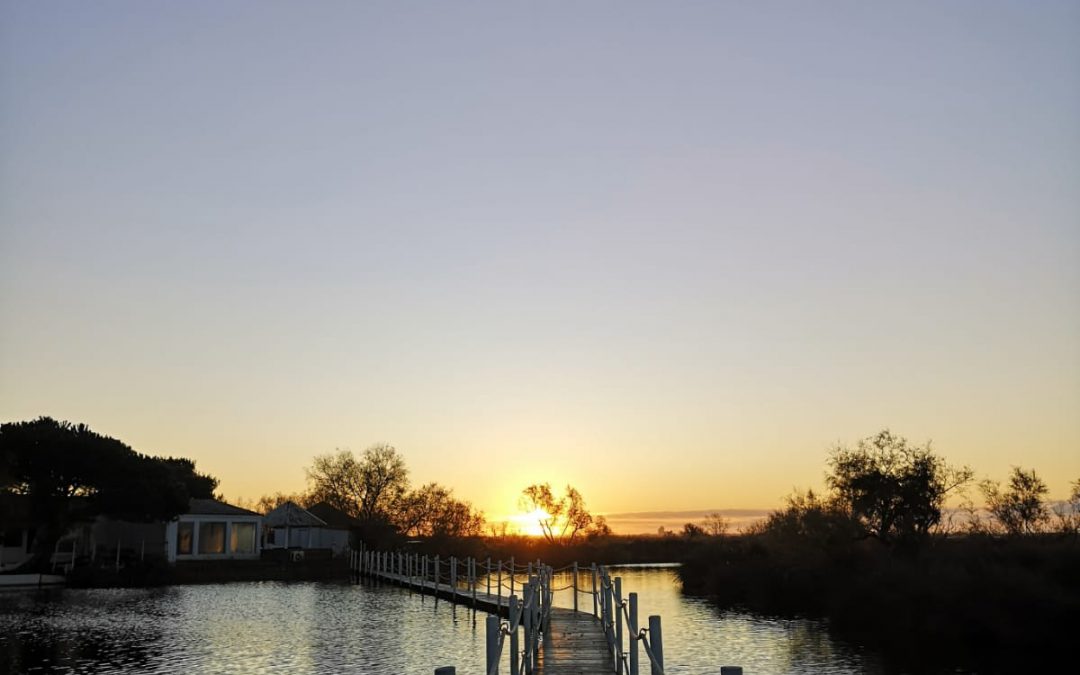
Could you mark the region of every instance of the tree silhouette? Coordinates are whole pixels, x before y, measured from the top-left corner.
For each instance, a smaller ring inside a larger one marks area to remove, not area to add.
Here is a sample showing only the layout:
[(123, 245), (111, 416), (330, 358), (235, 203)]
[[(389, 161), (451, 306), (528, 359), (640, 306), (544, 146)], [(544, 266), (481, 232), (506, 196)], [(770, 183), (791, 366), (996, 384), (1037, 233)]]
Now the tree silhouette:
[(868, 533), (884, 542), (922, 539), (940, 520), (946, 495), (969, 482), (973, 474), (968, 467), (953, 468), (931, 450), (929, 444), (917, 447), (886, 429), (873, 436), (859, 441), (855, 449), (839, 446), (831, 450), (827, 483), (838, 499), (863, 525)]
[(525, 488), (519, 501), (519, 507), (534, 513), (544, 513), (548, 515), (538, 517), (538, 523), (545, 539), (550, 542), (573, 541), (577, 534), (586, 530), (593, 522), (593, 517), (586, 508), (584, 499), (578, 490), (567, 484), (564, 497), (556, 499), (549, 483), (531, 485)]
[(1041, 530), (1051, 517), (1045, 499), (1048, 489), (1044, 481), (1038, 477), (1034, 470), (1025, 471), (1019, 467), (1013, 467), (1010, 477), (1008, 489), (1003, 491), (997, 481), (985, 480), (980, 484), (980, 489), (985, 497), (988, 509), (993, 517), (1008, 534), (1013, 535), (1033, 534)]
[(148, 522), (169, 520), (187, 510), (190, 497), (210, 497), (217, 485), (216, 478), (196, 472), (194, 462), (181, 458), (161, 458), (140, 454), (119, 440), (93, 432), (87, 425), (41, 417), (31, 421), (0, 424), (0, 491), (24, 495), (30, 499), (31, 516), (37, 525), (36, 552), (47, 554), (72, 523), (102, 515), (120, 519)]

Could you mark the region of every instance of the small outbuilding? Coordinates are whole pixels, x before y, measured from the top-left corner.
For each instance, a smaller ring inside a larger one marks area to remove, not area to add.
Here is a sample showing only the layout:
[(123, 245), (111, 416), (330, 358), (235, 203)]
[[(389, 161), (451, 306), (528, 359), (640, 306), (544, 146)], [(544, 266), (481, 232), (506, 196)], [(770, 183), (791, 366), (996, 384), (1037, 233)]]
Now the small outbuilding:
[[(321, 505), (317, 505), (309, 511), (292, 502), (285, 502), (264, 516), (264, 531), (263, 546), (265, 550), (278, 549), (302, 549), (306, 550), (329, 549), (333, 555), (341, 555), (349, 546), (349, 525), (347, 521), (343, 523), (330, 523), (314, 513)], [(325, 511), (332, 520), (339, 521), (338, 515), (349, 517), (335, 510)]]

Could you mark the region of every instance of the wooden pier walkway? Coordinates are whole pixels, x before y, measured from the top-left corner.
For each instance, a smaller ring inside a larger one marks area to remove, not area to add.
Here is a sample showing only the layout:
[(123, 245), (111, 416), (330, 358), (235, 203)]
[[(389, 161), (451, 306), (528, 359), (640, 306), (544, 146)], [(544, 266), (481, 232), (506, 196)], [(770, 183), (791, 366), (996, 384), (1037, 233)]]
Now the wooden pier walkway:
[[(573, 569), (571, 584), (559, 589), (553, 589), (554, 569), (538, 562), (525, 565), (499, 562), (497, 572), (491, 561), (444, 559), (400, 552), (353, 551), (350, 568), (358, 578), (364, 576), (403, 586), (412, 590), (490, 613), (486, 626), (486, 675), (498, 675), (504, 652), (508, 651), (510, 675), (638, 675), (642, 670), (660, 675), (664, 674), (659, 616), (649, 617), (649, 630), (638, 630), (636, 592), (623, 599), (620, 579), (611, 577), (604, 567), (579, 568), (576, 563), (565, 570)], [(573, 588), (573, 609), (552, 606), (555, 590), (565, 591)], [(591, 612), (577, 610), (579, 593), (591, 598)], [(590, 582), (587, 590), (579, 590), (579, 577), (583, 575)], [(454, 668), (437, 668), (436, 673), (454, 673)], [(639, 648), (643, 648), (645, 657), (639, 665)], [(464, 567), (464, 574), (458, 575), (459, 563)]]
[[(541, 643), (534, 673), (538, 675), (609, 675), (616, 672), (615, 664), (600, 622), (594, 615), (568, 609), (552, 607), (550, 613), (548, 629)], [(389, 572), (377, 574), (378, 578), (391, 583), (505, 618), (509, 618), (509, 596), (499, 596), (478, 591), (475, 596), (467, 589), (455, 589), (449, 584), (417, 579), (409, 576)]]
[(549, 630), (540, 650), (537, 673), (541, 675), (595, 675), (616, 673), (615, 664), (600, 622), (590, 614), (559, 608), (552, 608)]

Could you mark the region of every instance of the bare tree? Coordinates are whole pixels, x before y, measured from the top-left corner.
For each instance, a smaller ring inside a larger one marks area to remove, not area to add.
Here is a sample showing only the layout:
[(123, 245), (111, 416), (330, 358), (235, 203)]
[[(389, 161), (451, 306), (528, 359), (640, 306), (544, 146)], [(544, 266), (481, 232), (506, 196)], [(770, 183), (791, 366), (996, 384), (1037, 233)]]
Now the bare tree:
[(1054, 509), (1056, 515), (1058, 519), (1058, 530), (1064, 534), (1071, 534), (1075, 535), (1080, 534), (1080, 479), (1078, 479), (1071, 484), (1071, 492), (1068, 498), (1064, 502), (1057, 505)]
[(429, 483), (405, 495), (400, 502), (396, 511), (394, 521), (400, 531), (416, 536), (473, 536), (481, 533), (485, 520), (482, 512), (473, 509), (470, 503), (454, 498), (452, 490), (436, 483)]
[(612, 529), (608, 523), (606, 517), (599, 515), (594, 517), (592, 525), (587, 532), (587, 536), (590, 538), (610, 537), (613, 533)]
[(586, 508), (584, 499), (578, 490), (567, 484), (565, 496), (556, 499), (549, 483), (530, 485), (524, 489), (519, 504), (522, 509), (539, 514), (544, 512), (546, 516), (538, 516), (538, 523), (546, 540), (552, 543), (571, 541), (580, 533), (588, 529), (593, 521), (593, 517)]
[(1048, 491), (1046, 484), (1033, 470), (1025, 471), (1019, 467), (1013, 467), (1007, 490), (1002, 490), (998, 482), (987, 479), (979, 485), (987, 503), (987, 508), (994, 519), (1005, 532), (1011, 535), (1032, 534), (1041, 531), (1050, 519), (1050, 513), (1045, 501), (1045, 496)]
[(259, 513), (265, 514), (287, 502), (291, 502), (305, 508), (306, 508), (318, 502), (312, 502), (309, 493), (284, 493), (279, 491), (272, 494), (263, 495), (248, 508)]
[(730, 530), (730, 520), (718, 512), (714, 512), (707, 515), (701, 525), (706, 533), (712, 536), (723, 536)]
[(358, 461), (350, 450), (314, 457), (312, 468), (307, 469), (311, 502), (325, 502), (334, 507), (364, 521), (389, 520), (408, 489), (408, 471), (402, 458), (393, 446), (382, 444), (367, 448)]

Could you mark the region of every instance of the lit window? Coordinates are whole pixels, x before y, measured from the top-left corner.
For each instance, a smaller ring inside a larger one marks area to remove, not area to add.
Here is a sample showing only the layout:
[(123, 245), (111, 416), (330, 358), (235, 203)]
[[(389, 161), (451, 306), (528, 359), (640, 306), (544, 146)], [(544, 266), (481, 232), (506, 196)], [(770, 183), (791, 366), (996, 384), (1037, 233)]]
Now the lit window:
[(232, 523), (230, 538), (230, 551), (234, 553), (254, 553), (255, 549), (255, 525), (252, 523)]
[(191, 555), (193, 547), (193, 537), (194, 527), (192, 522), (181, 522), (178, 525), (176, 554), (181, 555)]
[(200, 522), (198, 550), (200, 554), (225, 554), (225, 527), (227, 525), (223, 522)]

